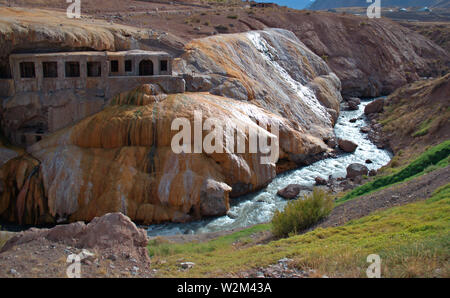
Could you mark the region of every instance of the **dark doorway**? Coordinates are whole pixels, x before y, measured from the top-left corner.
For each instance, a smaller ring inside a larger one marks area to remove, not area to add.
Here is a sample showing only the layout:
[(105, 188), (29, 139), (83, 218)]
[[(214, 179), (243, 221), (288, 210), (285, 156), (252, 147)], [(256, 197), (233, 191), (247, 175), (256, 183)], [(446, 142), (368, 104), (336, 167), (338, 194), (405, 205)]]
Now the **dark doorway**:
[(139, 65), (139, 75), (142, 76), (151, 76), (154, 74), (153, 69), (153, 62), (149, 60), (142, 60)]

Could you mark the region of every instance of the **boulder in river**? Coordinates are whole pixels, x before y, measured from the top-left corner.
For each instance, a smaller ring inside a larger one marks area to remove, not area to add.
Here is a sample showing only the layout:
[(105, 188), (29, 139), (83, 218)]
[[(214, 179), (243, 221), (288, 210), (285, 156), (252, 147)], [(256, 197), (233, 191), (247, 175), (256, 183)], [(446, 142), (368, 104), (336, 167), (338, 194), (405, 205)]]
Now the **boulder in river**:
[(353, 179), (360, 176), (367, 175), (369, 170), (368, 169), (367, 167), (361, 164), (355, 163), (351, 164), (347, 167), (347, 175), (346, 177), (350, 179)]
[(351, 153), (355, 151), (358, 146), (358, 145), (351, 141), (342, 139), (338, 139), (338, 144), (341, 149), (346, 152)]
[(370, 126), (365, 126), (360, 128), (360, 132), (365, 133), (369, 133), (370, 131)]
[(361, 102), (359, 98), (355, 98), (354, 97), (350, 98), (347, 102), (349, 110), (353, 110), (352, 111), (360, 109), (359, 108), (359, 106)]
[(291, 184), (286, 187), (278, 191), (277, 194), (278, 195), (286, 199), (292, 199), (297, 198), (301, 191), (308, 191), (312, 190), (308, 187), (302, 185), (296, 184)]
[(384, 98), (380, 98), (368, 104), (365, 108), (364, 113), (367, 115), (375, 113), (379, 113), (383, 111), (385, 101)]
[(315, 179), (316, 186), (317, 185), (325, 185), (327, 184), (327, 180), (319, 176), (318, 175)]

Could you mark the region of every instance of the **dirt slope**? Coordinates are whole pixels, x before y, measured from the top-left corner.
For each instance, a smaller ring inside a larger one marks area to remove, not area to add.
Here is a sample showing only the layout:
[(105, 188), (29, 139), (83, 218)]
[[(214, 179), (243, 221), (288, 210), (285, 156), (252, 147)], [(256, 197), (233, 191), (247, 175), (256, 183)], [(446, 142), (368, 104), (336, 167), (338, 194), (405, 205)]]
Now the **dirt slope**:
[[(240, 6), (224, 6), (216, 5), (209, 7), (192, 6), (136, 1), (119, 1), (116, 6), (98, 0), (85, 3), (82, 8), (82, 13), (87, 21), (91, 18), (103, 19), (111, 23), (127, 25), (160, 33), (165, 32), (177, 37), (177, 42), (170, 42), (171, 37), (162, 43), (168, 45), (174, 54), (180, 54), (175, 49), (182, 50), (183, 44), (195, 38), (210, 36), (219, 33), (233, 33), (262, 29), (268, 27), (281, 28), (293, 31), (302, 42), (319, 56), (327, 60), (329, 65), (342, 81), (344, 95), (371, 97), (390, 93), (400, 86), (424, 76), (437, 76), (445, 72), (450, 64), (448, 53), (423, 36), (387, 19), (369, 20), (365, 17), (322, 12), (307, 12), (280, 7), (266, 8), (247, 8)], [(30, 6), (63, 10), (65, 6), (57, 5), (55, 1), (41, 1), (36, 3), (26, 0), (11, 0), (12, 5)], [(158, 42), (150, 41), (146, 45), (157, 46)]]
[(439, 144), (443, 141), (450, 139), (450, 74), (433, 80), (419, 81), (398, 89), (386, 99), (386, 104), (383, 113), (376, 117), (377, 121), (382, 124), (384, 137), (388, 142), (390, 147), (398, 157), (394, 158), (393, 162), (401, 160), (404, 162), (408, 162), (408, 156), (415, 156), (423, 152), (427, 147)]

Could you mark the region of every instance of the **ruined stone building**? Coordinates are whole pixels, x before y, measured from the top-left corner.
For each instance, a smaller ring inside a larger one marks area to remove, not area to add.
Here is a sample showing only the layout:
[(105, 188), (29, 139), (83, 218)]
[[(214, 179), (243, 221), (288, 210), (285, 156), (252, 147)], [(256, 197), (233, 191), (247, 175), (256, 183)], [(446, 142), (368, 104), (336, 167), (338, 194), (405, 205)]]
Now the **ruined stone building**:
[(158, 52), (138, 50), (117, 52), (67, 52), (49, 53), (11, 54), (9, 59), (11, 74), (11, 79), (0, 79), (0, 95), (2, 99), (2, 122), (3, 132), (14, 144), (26, 146), (38, 141), (47, 134), (75, 123), (85, 117), (100, 111), (111, 97), (121, 92), (127, 91), (142, 84), (151, 83), (160, 85), (166, 93), (179, 93), (185, 91), (185, 83), (182, 77), (172, 76), (172, 57), (164, 52)]

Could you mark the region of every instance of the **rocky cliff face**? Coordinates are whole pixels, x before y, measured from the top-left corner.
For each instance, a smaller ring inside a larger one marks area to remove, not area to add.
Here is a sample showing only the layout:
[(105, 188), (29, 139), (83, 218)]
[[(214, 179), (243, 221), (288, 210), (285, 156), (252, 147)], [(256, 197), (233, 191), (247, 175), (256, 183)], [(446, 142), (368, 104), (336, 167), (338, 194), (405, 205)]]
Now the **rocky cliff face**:
[[(137, 222), (148, 224), (166, 221), (186, 221), (203, 217), (225, 214), (229, 207), (230, 198), (261, 189), (276, 176), (278, 164), (282, 161), (295, 165), (307, 163), (308, 159), (327, 152), (326, 140), (333, 137), (332, 128), (339, 111), (340, 82), (321, 59), (307, 49), (292, 34), (282, 30), (268, 30), (193, 41), (179, 63), (179, 71), (186, 71), (190, 93), (166, 95), (158, 85), (144, 85), (132, 91), (117, 95), (104, 110), (83, 120), (75, 125), (57, 132), (29, 148), (29, 154), (12, 159), (4, 165), (1, 172), (5, 187), (0, 202), (0, 216), (7, 221), (33, 224), (60, 221), (90, 220), (105, 213), (120, 211)], [(195, 143), (195, 119), (202, 119), (204, 128), (212, 117), (216, 124), (200, 133), (204, 144), (211, 143), (216, 150), (210, 152), (205, 150), (195, 154), (174, 152), (173, 139), (180, 132), (172, 129), (174, 120), (179, 119), (188, 124), (190, 135), (183, 140), (192, 150)], [(279, 149), (279, 157), (269, 162), (262, 162), (261, 146), (253, 153), (250, 148), (254, 136), (252, 131), (266, 138)], [(208, 140), (212, 127), (223, 127), (223, 137)], [(243, 154), (238, 148), (238, 138), (245, 144)]]
[[(164, 221), (184, 221), (205, 216), (224, 214), (228, 209), (230, 196), (241, 195), (258, 189), (266, 185), (276, 174), (275, 164), (261, 164), (261, 154), (227, 152), (224, 144), (223, 150), (228, 153), (175, 154), (171, 147), (171, 141), (177, 131), (171, 131), (171, 122), (178, 117), (187, 118), (194, 128), (194, 111), (200, 111), (204, 119), (214, 116), (221, 125), (234, 124), (238, 135), (245, 136), (246, 149), (249, 145), (248, 125), (255, 128), (263, 135), (271, 136), (269, 131), (259, 128), (253, 120), (268, 127), (276, 123), (280, 129), (280, 155), (285, 157), (289, 154), (300, 155), (316, 154), (325, 150), (320, 140), (293, 129), (287, 120), (248, 103), (204, 93), (188, 93), (164, 97), (154, 96), (148, 84), (129, 94), (119, 96), (114, 102), (123, 104), (116, 104), (68, 129), (59, 132), (33, 146), (29, 155), (10, 160), (2, 169), (2, 176), (5, 183), (5, 190), (0, 201), (0, 213), (3, 219), (21, 223), (40, 223), (58, 220), (88, 220), (111, 211), (120, 211), (136, 221), (147, 224)], [(235, 137), (225, 132), (224, 140)]]
[[(143, 30), (132, 27), (112, 24), (102, 21), (90, 19), (73, 20), (66, 17), (64, 13), (52, 11), (0, 7), (0, 95), (11, 92), (3, 92), (9, 82), (14, 83), (7, 79), (11, 77), (9, 62), (9, 55), (13, 53), (28, 52), (78, 51), (82, 50), (113, 51), (133, 49), (166, 50), (170, 52), (178, 52), (174, 48), (182, 47), (182, 43), (174, 36), (169, 34), (158, 34), (150, 30)], [(104, 92), (95, 88), (89, 89), (72, 89), (53, 91), (20, 92), (4, 98), (0, 97), (0, 120), (3, 133), (13, 144), (22, 145), (34, 143), (36, 138), (75, 123), (80, 120), (101, 110), (109, 98)], [(119, 82), (115, 87), (120, 87)]]
[(284, 28), (291, 31), (310, 49), (325, 60), (332, 70), (340, 79), (342, 83), (343, 96), (372, 97), (389, 94), (398, 88), (421, 77), (440, 76), (449, 67), (449, 56), (447, 52), (424, 37), (388, 19), (371, 19), (350, 15), (320, 12), (304, 12), (288, 13), (275, 11), (270, 14), (256, 14), (252, 17), (269, 27)]
[[(333, 8), (344, 7), (366, 7), (369, 5), (366, 0), (343, 0), (339, 1), (333, 0), (317, 0), (307, 8), (315, 10), (321, 10)], [(426, 6), (431, 7), (445, 7), (445, 1), (439, 0), (383, 0), (380, 4), (384, 7), (396, 7), (394, 6), (408, 7), (417, 6), (422, 7)]]
[(10, 53), (27, 52), (77, 51), (84, 50), (113, 51), (135, 49), (163, 50), (171, 52), (178, 52), (183, 45), (178, 38), (170, 34), (161, 34), (151, 31), (123, 25), (113, 24), (91, 18), (80, 20), (67, 18), (66, 14), (61, 12), (33, 9), (0, 7), (0, 77), (5, 77), (9, 75), (9, 57)]
[(449, 108), (450, 104), (450, 73), (445, 76), (431, 80), (419, 81), (398, 89), (386, 99), (383, 113), (374, 116), (383, 126), (383, 133), (393, 151), (397, 154), (403, 150), (403, 156), (408, 156), (412, 153), (420, 153), (430, 146), (436, 145), (450, 138), (450, 112)]
[(186, 46), (187, 51), (181, 58), (175, 70), (185, 75), (187, 90), (195, 92), (202, 91), (208, 91), (214, 94), (249, 102), (290, 120), (293, 126), (311, 134), (327, 139), (331, 137), (333, 124), (339, 112), (340, 94), (341, 87), (339, 79), (331, 71), (323, 60), (312, 52), (290, 31), (279, 29), (267, 29), (262, 31), (217, 36), (195, 40)]

